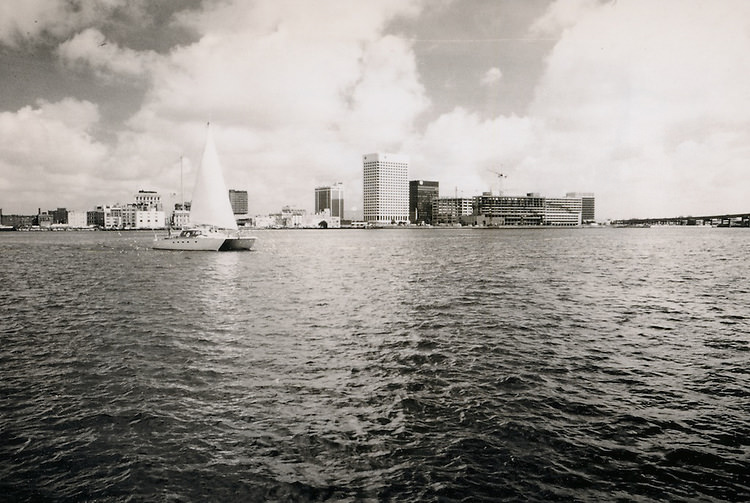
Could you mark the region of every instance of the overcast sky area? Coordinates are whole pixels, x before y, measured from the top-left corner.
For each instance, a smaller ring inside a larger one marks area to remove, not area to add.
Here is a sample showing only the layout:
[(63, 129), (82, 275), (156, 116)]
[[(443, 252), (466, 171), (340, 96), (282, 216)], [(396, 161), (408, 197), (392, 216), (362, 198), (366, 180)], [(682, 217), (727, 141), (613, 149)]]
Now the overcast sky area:
[(0, 206), (4, 213), (29, 213), (59, 207), (85, 210), (99, 204), (128, 203), (139, 189), (156, 190), (166, 195), (180, 193), (180, 156), (184, 156), (184, 193), (188, 201), (210, 120), (228, 187), (248, 191), (250, 214), (277, 212), (285, 205), (313, 210), (315, 186), (344, 182), (347, 217), (361, 217), (363, 153), (394, 152), (410, 155), (409, 179), (439, 180), (441, 196), (471, 196), (500, 189), (496, 172), (503, 172), (502, 192), (513, 195), (535, 192), (556, 198), (570, 191), (595, 192), (598, 219), (750, 212), (750, 2), (742, 0), (561, 0), (262, 0), (6, 0), (0, 3)]

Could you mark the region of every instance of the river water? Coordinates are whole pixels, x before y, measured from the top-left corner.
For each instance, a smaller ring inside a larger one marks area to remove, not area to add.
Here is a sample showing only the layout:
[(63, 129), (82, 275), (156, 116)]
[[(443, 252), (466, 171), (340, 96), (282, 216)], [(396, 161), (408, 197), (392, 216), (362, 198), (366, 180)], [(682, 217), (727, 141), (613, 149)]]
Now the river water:
[(677, 228), (623, 229), (526, 230), (416, 229), (382, 230), (260, 231), (254, 252), (175, 252), (150, 250), (153, 233), (80, 232), (4, 233), (0, 236), (0, 333), (0, 501), (748, 501), (750, 496), (750, 232), (743, 229)]

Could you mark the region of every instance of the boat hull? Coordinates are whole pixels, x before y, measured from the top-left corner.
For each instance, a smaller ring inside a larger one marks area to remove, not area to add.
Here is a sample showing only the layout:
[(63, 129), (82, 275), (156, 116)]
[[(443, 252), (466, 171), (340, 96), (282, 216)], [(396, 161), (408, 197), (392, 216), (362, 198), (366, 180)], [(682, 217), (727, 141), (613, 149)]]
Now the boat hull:
[(242, 237), (240, 238), (229, 238), (225, 239), (224, 243), (220, 246), (219, 251), (232, 251), (251, 250), (254, 244), (256, 237)]
[(186, 238), (177, 236), (164, 238), (155, 241), (153, 248), (163, 250), (194, 251), (230, 251), (251, 250), (255, 241), (255, 237), (229, 238), (221, 236), (202, 236)]

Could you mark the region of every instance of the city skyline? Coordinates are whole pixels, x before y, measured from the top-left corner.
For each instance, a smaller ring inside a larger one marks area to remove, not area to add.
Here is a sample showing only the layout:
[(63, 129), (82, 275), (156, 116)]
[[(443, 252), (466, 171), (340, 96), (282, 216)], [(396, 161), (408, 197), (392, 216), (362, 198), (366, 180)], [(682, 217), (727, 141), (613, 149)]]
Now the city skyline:
[(347, 2), (247, 2), (94, 0), (76, 5), (60, 0), (18, 0), (0, 4), (0, 86), (0, 205), (7, 213), (33, 213), (49, 204), (73, 208), (126, 199), (134, 188), (147, 187), (165, 194), (183, 192), (189, 201), (206, 120), (216, 125), (216, 141), (228, 184), (248, 190), (249, 213), (264, 214), (290, 203), (312, 208), (308, 190), (340, 180), (348, 188), (346, 214), (359, 219), (363, 207), (361, 155), (366, 152), (400, 152), (410, 156), (410, 179), (440, 180), (441, 195), (480, 194), (497, 186), (497, 171), (506, 175), (503, 192), (560, 195), (571, 191), (596, 192), (598, 219), (747, 212), (748, 180), (744, 166), (748, 153), (750, 99), (744, 85), (750, 71), (744, 55), (750, 47), (750, 6), (747, 2), (547, 1), (478, 0)]

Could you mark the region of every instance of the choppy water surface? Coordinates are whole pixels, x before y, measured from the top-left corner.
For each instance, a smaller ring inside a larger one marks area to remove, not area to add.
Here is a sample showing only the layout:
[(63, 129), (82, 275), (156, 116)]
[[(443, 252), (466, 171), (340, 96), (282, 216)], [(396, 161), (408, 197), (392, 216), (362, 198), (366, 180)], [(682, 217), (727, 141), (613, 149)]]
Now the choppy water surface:
[(227, 253), (153, 251), (150, 233), (8, 233), (1, 235), (0, 500), (259, 501), (449, 501), (508, 500), (531, 501), (742, 501), (750, 499), (750, 231), (742, 229), (601, 229), (492, 231), (488, 230), (260, 231), (256, 251)]

